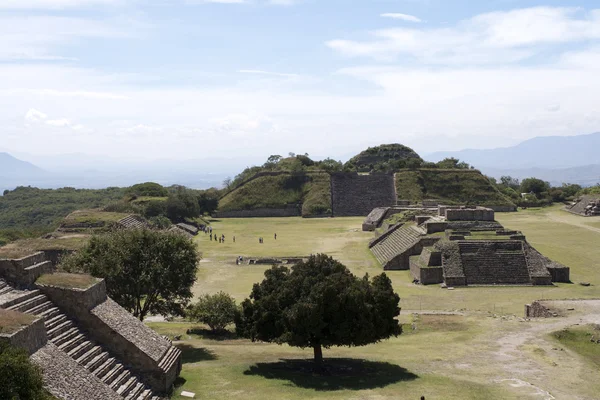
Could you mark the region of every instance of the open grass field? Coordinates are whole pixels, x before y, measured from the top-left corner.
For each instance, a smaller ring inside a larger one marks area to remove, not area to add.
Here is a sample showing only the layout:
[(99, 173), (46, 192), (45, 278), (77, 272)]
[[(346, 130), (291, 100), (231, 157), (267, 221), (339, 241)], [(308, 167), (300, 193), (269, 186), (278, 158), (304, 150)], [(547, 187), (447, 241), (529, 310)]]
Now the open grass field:
[[(592, 377), (600, 371), (575, 351), (560, 351), (551, 333), (581, 321), (578, 316), (555, 320), (523, 321), (523, 305), (537, 299), (600, 298), (600, 231), (595, 230), (596, 221), (577, 217), (555, 207), (541, 210), (532, 209), (510, 214), (497, 214), (497, 219), (507, 227), (523, 231), (531, 243), (545, 255), (571, 267), (572, 284), (559, 284), (553, 287), (456, 288), (453, 292), (434, 286), (413, 285), (409, 271), (387, 272), (401, 298), (404, 335), (380, 343), (358, 348), (334, 348), (323, 351), (331, 370), (330, 376), (314, 376), (306, 360), (311, 358), (312, 351), (271, 344), (255, 343), (236, 338), (234, 334), (218, 337), (207, 334), (204, 328), (188, 323), (153, 323), (149, 325), (162, 334), (182, 337), (178, 344), (184, 351), (184, 365), (181, 382), (173, 398), (178, 400), (181, 390), (191, 391), (206, 399), (377, 399), (418, 399), (423, 395), (427, 399), (597, 399), (600, 392), (600, 382)], [(366, 245), (373, 234), (361, 232), (362, 218), (311, 219), (289, 218), (269, 219), (225, 219), (212, 222), (213, 232), (226, 237), (225, 244), (212, 241), (204, 233), (195, 239), (204, 256), (194, 290), (196, 294), (226, 291), (239, 300), (247, 297), (254, 283), (260, 281), (267, 266), (235, 265), (236, 256), (303, 256), (322, 251), (342, 261), (358, 276), (381, 274), (382, 270)], [(588, 287), (578, 285), (582, 281), (593, 283)], [(258, 237), (264, 237), (264, 244), (259, 244)]]
[[(208, 235), (201, 234), (195, 239), (204, 258), (200, 266), (198, 280), (194, 289), (195, 294), (213, 293), (223, 290), (240, 300), (248, 296), (253, 284), (260, 281), (267, 266), (235, 265), (236, 256), (302, 256), (323, 252), (338, 259), (346, 265), (357, 275), (368, 273), (372, 276), (384, 272), (368, 249), (368, 241), (373, 237), (371, 233), (361, 231), (362, 218), (339, 218), (317, 219), (285, 218), (254, 219), (224, 219), (211, 223), (217, 235), (225, 234), (226, 240), (224, 244), (209, 240)], [(387, 272), (402, 300), (402, 307), (406, 310), (441, 310), (446, 311), (461, 310), (488, 311), (493, 313), (523, 315), (523, 305), (537, 299), (600, 298), (600, 233), (573, 224), (591, 221), (562, 211), (558, 206), (541, 210), (532, 209), (508, 214), (497, 214), (497, 219), (508, 228), (521, 230), (535, 247), (545, 255), (570, 267), (572, 284), (558, 284), (552, 287), (457, 288), (453, 291), (442, 290), (438, 285), (424, 286), (414, 285), (409, 271), (391, 271)], [(593, 286), (583, 287), (578, 282), (591, 282)], [(264, 244), (257, 243), (260, 236), (264, 237)], [(279, 236), (274, 241), (274, 232)], [(231, 240), (236, 236), (236, 244)]]

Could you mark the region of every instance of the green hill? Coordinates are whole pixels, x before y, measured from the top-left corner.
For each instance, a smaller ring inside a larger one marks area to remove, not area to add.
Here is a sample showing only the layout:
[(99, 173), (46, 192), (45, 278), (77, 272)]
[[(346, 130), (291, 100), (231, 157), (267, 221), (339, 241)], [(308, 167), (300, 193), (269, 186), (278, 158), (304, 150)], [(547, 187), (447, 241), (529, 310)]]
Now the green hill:
[(279, 208), (285, 205), (296, 204), (302, 204), (302, 216), (313, 216), (331, 213), (330, 176), (326, 173), (302, 173), (278, 172), (259, 174), (253, 179), (248, 180), (243, 184), (221, 198), (218, 211), (223, 212), (241, 210), (250, 210), (262, 208)]
[(395, 180), (398, 199), (417, 201), (426, 199), (441, 200), (449, 204), (459, 204), (493, 206), (514, 206), (511, 200), (498, 191), (494, 185), (480, 171), (471, 169), (418, 169), (416, 170), (402, 170), (396, 173)]
[(343, 167), (348, 170), (356, 170), (361, 172), (378, 171), (393, 171), (408, 167), (417, 167), (423, 163), (423, 159), (412, 149), (406, 146), (399, 144), (387, 144), (369, 148), (350, 159)]

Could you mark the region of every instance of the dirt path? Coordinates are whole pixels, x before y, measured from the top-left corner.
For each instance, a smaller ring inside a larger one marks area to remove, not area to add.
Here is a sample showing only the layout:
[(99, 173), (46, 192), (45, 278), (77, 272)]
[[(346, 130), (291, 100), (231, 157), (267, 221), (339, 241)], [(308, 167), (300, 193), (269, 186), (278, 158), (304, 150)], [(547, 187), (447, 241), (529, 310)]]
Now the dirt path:
[(584, 218), (586, 217), (581, 217), (575, 216), (571, 214), (567, 214), (563, 211), (554, 212), (552, 211), (547, 214), (548, 218), (556, 222), (563, 223), (574, 226), (589, 230), (600, 234), (600, 228), (596, 228), (586, 224), (582, 221), (578, 221), (577, 219)]
[(500, 334), (496, 339), (498, 348), (493, 354), (493, 359), (498, 362), (502, 373), (495, 382), (505, 384), (525, 395), (545, 400), (564, 399), (571, 399), (590, 400), (596, 398), (589, 394), (589, 382), (594, 382), (597, 378), (597, 371), (593, 371), (580, 356), (566, 349), (561, 348), (548, 339), (548, 334), (574, 325), (600, 323), (600, 300), (584, 300), (580, 301), (559, 301), (551, 303), (560, 309), (575, 308), (571, 316), (553, 319), (542, 319), (520, 322), (521, 328)]

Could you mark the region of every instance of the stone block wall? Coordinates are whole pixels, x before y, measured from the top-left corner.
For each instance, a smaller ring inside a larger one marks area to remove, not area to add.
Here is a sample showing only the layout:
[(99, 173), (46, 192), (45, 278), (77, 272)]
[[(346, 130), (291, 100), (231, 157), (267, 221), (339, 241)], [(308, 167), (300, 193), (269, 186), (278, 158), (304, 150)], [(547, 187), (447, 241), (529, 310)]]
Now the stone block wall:
[(32, 255), (19, 259), (4, 259), (0, 260), (0, 277), (4, 278), (15, 286), (25, 288), (31, 286), (39, 276), (45, 273), (49, 273), (53, 271), (53, 267), (52, 263), (46, 261), (45, 254), (42, 252), (38, 252)]
[(105, 280), (101, 280), (96, 284), (86, 289), (71, 288), (67, 288), (48, 285), (37, 285), (40, 290), (54, 303), (59, 307), (71, 318), (78, 319), (82, 315), (88, 314), (90, 310), (107, 299)]
[(218, 218), (258, 218), (281, 217), (297, 217), (302, 215), (302, 203), (297, 205), (291, 205), (281, 208), (259, 208), (251, 210), (237, 210), (217, 212), (213, 213), (213, 217)]
[(364, 221), (362, 225), (362, 231), (375, 231), (380, 225), (383, 220), (390, 209), (390, 207), (377, 207), (370, 212)]
[(453, 209), (455, 208), (447, 208), (445, 211), (445, 216), (448, 221), (495, 221), (495, 214), (493, 210), (488, 208), (478, 208), (473, 209), (467, 208)]
[(552, 282), (570, 283), (570, 268), (565, 266), (558, 266), (548, 265), (547, 268), (548, 272), (550, 273)]
[(559, 315), (554, 312), (539, 301), (534, 301), (533, 303), (525, 305), (525, 318), (546, 318), (555, 317)]
[(46, 345), (48, 340), (43, 318), (39, 318), (29, 325), (23, 327), (19, 330), (11, 334), (0, 334), (0, 341), (9, 343), (11, 346), (25, 349), (30, 355)]
[(367, 216), (374, 208), (381, 207), (389, 207), (395, 205), (396, 201), (396, 196), (394, 178), (392, 174), (376, 174), (362, 175), (355, 173), (333, 173), (331, 177), (332, 212), (334, 217), (349, 216)]

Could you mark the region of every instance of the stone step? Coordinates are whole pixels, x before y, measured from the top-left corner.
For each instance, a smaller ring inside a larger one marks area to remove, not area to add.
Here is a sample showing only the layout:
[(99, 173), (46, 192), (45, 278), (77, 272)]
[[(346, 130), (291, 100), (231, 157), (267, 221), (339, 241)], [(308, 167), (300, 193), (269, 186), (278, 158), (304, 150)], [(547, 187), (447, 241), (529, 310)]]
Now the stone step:
[(137, 400), (141, 394), (145, 389), (145, 385), (142, 383), (136, 380), (136, 384), (134, 386), (125, 397), (126, 400)]
[(59, 308), (54, 306), (50, 308), (46, 310), (45, 310), (38, 315), (42, 317), (46, 320), (50, 319), (59, 314), (61, 314), (61, 312)]
[(117, 363), (115, 359), (111, 357), (110, 357), (96, 369), (90, 369), (91, 372), (96, 376), (103, 381), (106, 376), (111, 372), (116, 365)]
[(110, 371), (107, 372), (102, 379), (103, 383), (109, 384), (115, 380), (123, 371), (124, 368), (122, 364), (115, 362), (113, 366), (111, 367)]
[(48, 337), (48, 339), (53, 339), (57, 336), (69, 329), (70, 329), (74, 326), (72, 321), (67, 320), (62, 323), (47, 331)]
[(48, 300), (46, 300), (46, 301), (28, 310), (28, 313), (35, 315), (40, 315), (42, 312), (54, 307), (52, 303)]
[(50, 330), (62, 323), (68, 320), (67, 316), (63, 314), (57, 314), (57, 315), (45, 321), (45, 326), (47, 330)]
[(70, 340), (74, 337), (79, 334), (79, 330), (75, 327), (72, 328), (64, 332), (60, 335), (54, 338), (52, 341), (57, 347)]
[(171, 346), (165, 354), (159, 363), (159, 368), (163, 370), (163, 371), (167, 371), (171, 368), (173, 364), (177, 359), (181, 353), (181, 352), (177, 347), (173, 346)]
[(21, 291), (21, 295), (20, 295), (9, 301), (3, 304), (3, 307), (8, 309), (9, 308), (13, 306), (24, 302), (28, 300), (41, 294), (42, 293), (38, 290), (33, 290), (29, 291)]
[(10, 286), (6, 286), (0, 289), (0, 296), (11, 292), (13, 291), (13, 288)]
[(131, 376), (130, 372), (123, 367), (122, 371), (110, 384), (111, 388), (116, 391), (123, 385), (124, 385)]
[(47, 332), (48, 338), (52, 339), (57, 336), (74, 326), (73, 322), (69, 320), (66, 320), (66, 321), (60, 324)]
[(73, 349), (77, 347), (86, 340), (86, 338), (78, 329), (77, 332), (74, 336), (69, 339), (65, 341), (60, 345), (58, 346), (60, 350), (61, 350), (67, 353), (69, 352)]
[(153, 394), (151, 389), (144, 387), (143, 391), (142, 392), (136, 399), (137, 400), (150, 400)]
[(78, 363), (85, 366), (86, 364), (97, 356), (101, 354), (103, 350), (101, 346), (94, 346), (78, 358), (76, 360)]
[(103, 351), (101, 353), (97, 355), (93, 358), (86, 364), (85, 363), (85, 368), (91, 372), (95, 371), (107, 361), (110, 357), (110, 356), (107, 352)]
[(69, 351), (68, 352), (69, 356), (76, 360), (88, 351), (93, 347), (94, 347), (93, 343), (86, 338), (84, 341)]
[(130, 373), (129, 379), (124, 382), (117, 390), (117, 393), (125, 397), (132, 391), (139, 382), (138, 383), (137, 377), (133, 376)]

